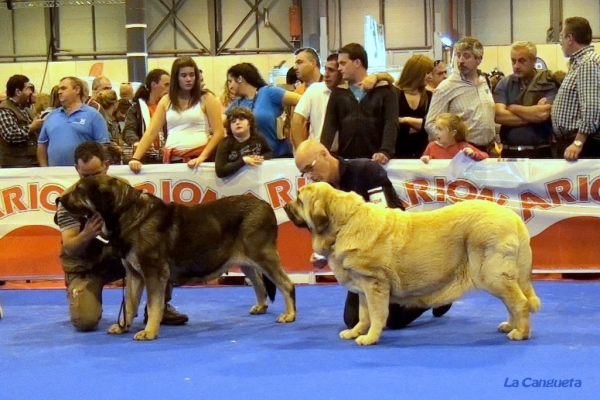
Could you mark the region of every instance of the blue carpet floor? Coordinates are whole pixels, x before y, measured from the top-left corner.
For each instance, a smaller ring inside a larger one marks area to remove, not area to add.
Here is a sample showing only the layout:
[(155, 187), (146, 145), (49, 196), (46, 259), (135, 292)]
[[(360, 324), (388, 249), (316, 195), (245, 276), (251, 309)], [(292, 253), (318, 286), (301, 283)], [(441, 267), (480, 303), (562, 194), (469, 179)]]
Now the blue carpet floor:
[[(600, 283), (539, 282), (535, 284), (543, 309), (532, 317), (533, 337), (530, 341), (512, 342), (495, 330), (507, 313), (500, 301), (485, 293), (473, 293), (456, 303), (444, 318), (433, 318), (428, 311), (407, 329), (385, 332), (379, 345), (359, 348), (354, 342), (339, 339), (345, 290), (337, 285), (301, 286), (297, 288), (298, 320), (290, 325), (275, 324), (275, 319), (284, 307), (280, 295), (265, 315), (253, 316), (246, 314), (255, 299), (251, 287), (175, 288), (172, 304), (190, 317), (190, 323), (181, 327), (162, 327), (159, 340), (151, 342), (133, 342), (132, 337), (142, 326), (141, 318), (136, 319), (132, 333), (121, 336), (106, 335), (107, 327), (116, 320), (121, 296), (119, 289), (105, 290), (104, 316), (97, 332), (75, 333), (68, 320), (65, 293), (61, 290), (0, 290), (5, 316), (0, 322), (0, 399), (112, 399), (122, 397), (133, 399), (491, 399), (600, 399)], [(580, 382), (582, 387), (533, 387), (540, 379)]]

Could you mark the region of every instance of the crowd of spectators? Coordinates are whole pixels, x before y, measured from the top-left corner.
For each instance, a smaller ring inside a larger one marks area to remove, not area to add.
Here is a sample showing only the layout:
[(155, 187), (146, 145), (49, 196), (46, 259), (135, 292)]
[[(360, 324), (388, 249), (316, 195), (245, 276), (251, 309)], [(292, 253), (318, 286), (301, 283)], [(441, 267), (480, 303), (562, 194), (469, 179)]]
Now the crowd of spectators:
[[(268, 85), (254, 64), (242, 63), (231, 66), (224, 76), (225, 84), (219, 97), (205, 86), (201, 70), (189, 56), (175, 59), (171, 72), (159, 69), (152, 70), (134, 95), (131, 83), (120, 84), (117, 93), (108, 77), (100, 76), (93, 80), (90, 91), (86, 82), (75, 77), (64, 77), (49, 94), (39, 93), (25, 75), (13, 75), (6, 84), (6, 99), (0, 102), (0, 164), (1, 168), (71, 165), (73, 150), (82, 142), (95, 141), (106, 145), (110, 162), (127, 164), (137, 173), (144, 163), (186, 162), (190, 168), (196, 168), (206, 161), (215, 161), (217, 153), (227, 154), (242, 143), (223, 139), (235, 135), (234, 122), (245, 120), (249, 126), (244, 134), (254, 141), (260, 139), (261, 149), (274, 158), (291, 158), (299, 144), (308, 139), (320, 141), (329, 151), (346, 159), (365, 158), (384, 164), (393, 158), (426, 159), (445, 147), (440, 141), (439, 121), (446, 121), (456, 116), (465, 127), (464, 142), (478, 154), (511, 158), (597, 158), (600, 153), (600, 59), (591, 45), (592, 31), (586, 18), (575, 17), (564, 20), (559, 42), (564, 54), (571, 61), (568, 73), (536, 69), (537, 49), (531, 42), (514, 42), (511, 48), (512, 73), (506, 76), (496, 71), (486, 75), (479, 69), (485, 49), (476, 38), (465, 37), (454, 44), (456, 65), (448, 72), (450, 66), (421, 54), (408, 58), (397, 81), (385, 73), (368, 75), (368, 54), (360, 44), (350, 43), (327, 57), (324, 65), (313, 48), (297, 49), (286, 87)], [(237, 157), (228, 156), (238, 169), (244, 165), (258, 165), (257, 159), (239, 153)]]

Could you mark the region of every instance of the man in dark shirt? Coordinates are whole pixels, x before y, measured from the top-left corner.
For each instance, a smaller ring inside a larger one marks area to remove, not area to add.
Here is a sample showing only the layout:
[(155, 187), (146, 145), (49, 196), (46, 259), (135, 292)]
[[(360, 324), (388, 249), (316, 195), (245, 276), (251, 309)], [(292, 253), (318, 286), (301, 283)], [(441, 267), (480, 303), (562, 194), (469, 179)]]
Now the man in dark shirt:
[[(348, 192), (352, 191), (362, 196), (365, 201), (369, 201), (369, 192), (373, 189), (381, 189), (384, 195), (388, 207), (405, 210), (385, 170), (377, 163), (372, 160), (363, 159), (347, 160), (337, 157), (333, 157), (325, 147), (325, 146), (314, 140), (310, 139), (298, 145), (295, 156), (295, 163), (299, 170), (311, 180), (317, 182), (326, 182), (340, 190)], [(420, 316), (428, 308), (408, 308), (393, 303), (389, 304), (389, 314), (386, 326), (391, 329), (402, 328)], [(348, 292), (344, 310), (344, 322), (348, 328), (354, 327), (358, 322), (359, 297), (356, 293)], [(452, 305), (448, 304), (434, 309), (433, 314), (437, 317), (444, 315)], [(317, 258), (314, 253), (311, 257), (311, 261), (316, 267), (324, 266), (325, 260)]]
[(385, 164), (394, 155), (398, 126), (398, 101), (396, 92), (387, 81), (379, 81), (374, 89), (367, 92), (360, 85), (367, 76), (368, 61), (365, 49), (360, 44), (352, 43), (340, 48), (338, 55), (339, 69), (347, 82), (333, 89), (328, 103), (321, 140), (327, 149), (331, 149), (336, 132), (338, 132), (339, 143), (338, 154), (345, 159), (364, 158), (372, 159), (380, 164)]
[(513, 74), (502, 79), (496, 86), (494, 91), (495, 111), (495, 122), (501, 124), (500, 138), (503, 145), (502, 156), (510, 158), (552, 158), (551, 146), (552, 126), (550, 118), (551, 104), (558, 90), (558, 85), (551, 71), (538, 71), (534, 68), (537, 57), (537, 48), (532, 42), (515, 42), (511, 48), (511, 59), (513, 70)]

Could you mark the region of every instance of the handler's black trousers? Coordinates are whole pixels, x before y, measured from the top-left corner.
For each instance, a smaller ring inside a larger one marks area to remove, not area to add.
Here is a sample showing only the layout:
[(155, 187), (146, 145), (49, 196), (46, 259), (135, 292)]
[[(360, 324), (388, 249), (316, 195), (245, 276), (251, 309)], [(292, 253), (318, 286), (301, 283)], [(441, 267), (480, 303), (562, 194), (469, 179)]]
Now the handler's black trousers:
[[(407, 308), (397, 304), (391, 303), (389, 306), (389, 313), (386, 325), (388, 329), (396, 329), (403, 328), (424, 313), (429, 308)], [(358, 294), (352, 292), (348, 292), (344, 310), (344, 322), (349, 329), (353, 328), (359, 321), (359, 298)]]

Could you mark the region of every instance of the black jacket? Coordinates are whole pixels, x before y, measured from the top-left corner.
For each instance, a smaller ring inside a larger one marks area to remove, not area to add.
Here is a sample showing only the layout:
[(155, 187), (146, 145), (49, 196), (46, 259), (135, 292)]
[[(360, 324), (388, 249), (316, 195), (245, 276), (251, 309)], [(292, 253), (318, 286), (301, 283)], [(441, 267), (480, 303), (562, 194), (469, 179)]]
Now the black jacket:
[(339, 132), (339, 147), (338, 154), (342, 157), (351, 159), (356, 158), (372, 158), (373, 154), (381, 152), (389, 158), (393, 157), (395, 150), (395, 145), (398, 129), (398, 99), (395, 90), (386, 82), (380, 82), (374, 89), (366, 93), (359, 103), (346, 84), (333, 89), (328, 104), (321, 141), (330, 150), (336, 132)]

